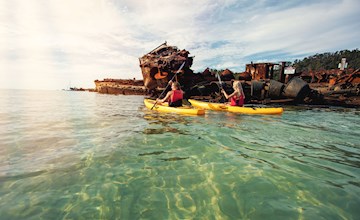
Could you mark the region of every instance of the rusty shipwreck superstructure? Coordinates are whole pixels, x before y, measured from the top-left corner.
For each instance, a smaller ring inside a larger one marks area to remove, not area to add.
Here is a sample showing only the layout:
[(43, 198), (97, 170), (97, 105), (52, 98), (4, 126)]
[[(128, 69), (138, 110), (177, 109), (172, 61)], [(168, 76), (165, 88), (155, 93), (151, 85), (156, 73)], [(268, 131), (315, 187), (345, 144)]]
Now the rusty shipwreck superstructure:
[(192, 65), (193, 61), (193, 57), (189, 56), (189, 52), (185, 50), (180, 50), (174, 46), (168, 46), (166, 42), (165, 42), (140, 58), (139, 57), (140, 67), (143, 75), (144, 85), (148, 90), (152, 90), (158, 87), (162, 87), (166, 86), (169, 80), (171, 79), (182, 64), (185, 63), (184, 67), (180, 71), (177, 75), (177, 80), (184, 83), (186, 76), (193, 75), (193, 71), (190, 69)]
[[(183, 63), (186, 63), (175, 79), (180, 82), (187, 98), (197, 96), (198, 98), (215, 99), (214, 101), (222, 101), (217, 99), (222, 96), (219, 93), (220, 87), (219, 82), (215, 74), (219, 74), (213, 72), (208, 68), (201, 73), (194, 74), (191, 68), (193, 61), (193, 57), (189, 56), (189, 52), (185, 50), (180, 50), (174, 46), (170, 46), (165, 42), (140, 58), (139, 57), (140, 67), (142, 72), (145, 88), (149, 91), (154, 91), (165, 88), (168, 82)], [(287, 98), (298, 101), (306, 96), (310, 93), (310, 89), (308, 85), (300, 79), (294, 79), (286, 85), (284, 84), (285, 78), (284, 74), (285, 62), (283, 62), (279, 75), (280, 81), (274, 80), (274, 63), (253, 63), (246, 65), (246, 71), (242, 73), (234, 74), (231, 70), (227, 69), (219, 73), (222, 81), (225, 83), (222, 85), (228, 93), (232, 91), (231, 80), (237, 79), (242, 81), (245, 92), (247, 95), (247, 102), (261, 100), (282, 99)]]

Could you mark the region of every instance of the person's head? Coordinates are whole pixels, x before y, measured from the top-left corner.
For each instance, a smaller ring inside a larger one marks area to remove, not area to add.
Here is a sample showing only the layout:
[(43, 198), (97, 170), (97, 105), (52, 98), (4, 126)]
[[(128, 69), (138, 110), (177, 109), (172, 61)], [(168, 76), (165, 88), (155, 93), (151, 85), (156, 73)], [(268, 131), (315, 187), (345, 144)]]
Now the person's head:
[(180, 84), (177, 82), (173, 82), (172, 85), (172, 89), (175, 90), (179, 90), (180, 88)]
[(236, 91), (241, 92), (242, 90), (241, 82), (237, 80), (233, 81), (233, 89)]

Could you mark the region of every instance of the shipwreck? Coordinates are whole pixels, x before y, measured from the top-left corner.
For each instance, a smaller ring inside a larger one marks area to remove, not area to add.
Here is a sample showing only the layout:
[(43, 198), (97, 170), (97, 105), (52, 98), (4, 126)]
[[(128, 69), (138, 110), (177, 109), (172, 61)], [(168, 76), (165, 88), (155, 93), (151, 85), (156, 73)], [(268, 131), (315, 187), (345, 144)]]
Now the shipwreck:
[[(191, 67), (194, 57), (190, 56), (190, 52), (184, 49), (180, 50), (174, 46), (170, 46), (165, 42), (140, 58), (139, 59), (141, 69), (145, 88), (154, 96), (164, 89), (169, 81), (180, 67), (182, 63), (186, 63), (176, 77), (186, 94), (186, 98), (195, 97), (202, 99), (210, 99), (213, 101), (225, 101), (223, 100), (215, 100), (222, 96), (219, 94), (220, 86), (216, 74), (208, 68), (201, 73), (194, 73)], [(310, 93), (310, 89), (307, 83), (299, 78), (294, 79), (285, 85), (285, 61), (279, 70), (279, 81), (273, 79), (276, 69), (274, 63), (253, 63), (246, 65), (246, 71), (242, 73), (234, 73), (227, 69), (219, 73), (224, 87), (228, 92), (231, 92), (231, 81), (236, 79), (241, 81), (247, 98), (246, 102), (288, 98), (299, 101)]]
[(166, 87), (168, 82), (174, 75), (183, 63), (185, 63), (183, 67), (177, 75), (177, 79), (181, 84), (188, 85), (195, 76), (191, 68), (193, 62), (193, 58), (188, 51), (184, 49), (180, 50), (175, 46), (168, 46), (166, 42), (165, 42), (154, 49), (140, 58), (139, 57), (140, 66), (142, 73), (144, 85), (149, 91), (153, 90), (157, 88), (161, 88)]
[[(143, 78), (143, 80), (127, 80), (105, 79), (101, 81), (97, 80), (95, 82), (97, 92), (114, 94), (135, 95), (147, 95), (154, 98), (159, 96), (167, 87), (168, 81), (174, 77), (181, 84), (182, 88), (185, 92), (185, 98), (189, 98), (212, 101), (213, 102), (222, 102), (226, 101), (219, 91), (222, 86), (228, 94), (233, 91), (231, 85), (233, 80), (240, 80), (242, 84), (246, 96), (245, 103), (254, 103), (269, 104), (267, 103), (296, 104), (335, 105), (339, 106), (360, 107), (360, 101), (359, 97), (360, 89), (360, 69), (355, 70), (345, 69), (324, 71), (322, 72), (304, 72), (298, 73), (291, 63), (283, 61), (276, 63), (271, 62), (261, 63), (252, 63), (246, 64), (244, 72), (233, 72), (228, 69), (221, 71), (214, 70), (207, 68), (202, 72), (195, 73), (191, 68), (195, 56), (190, 56), (190, 52), (184, 49), (179, 49), (175, 46), (170, 46), (165, 42), (139, 58), (139, 64)], [(183, 68), (176, 74), (177, 72), (182, 64), (184, 64)], [(221, 85), (216, 75), (219, 74), (221, 81)]]

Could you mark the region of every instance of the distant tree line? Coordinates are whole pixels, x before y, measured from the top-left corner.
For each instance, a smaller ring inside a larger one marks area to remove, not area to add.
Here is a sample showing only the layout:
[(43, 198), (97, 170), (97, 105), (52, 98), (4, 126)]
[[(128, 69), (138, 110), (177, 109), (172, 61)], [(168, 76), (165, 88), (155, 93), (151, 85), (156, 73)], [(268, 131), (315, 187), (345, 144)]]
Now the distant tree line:
[(317, 54), (307, 57), (306, 57), (302, 60), (295, 60), (293, 64), (296, 68), (296, 72), (302, 72), (311, 70), (316, 71), (335, 69), (339, 68), (338, 67), (339, 62), (340, 63), (342, 58), (346, 58), (346, 62), (348, 63), (348, 67), (346, 68), (351, 68), (355, 69), (360, 68), (360, 49), (356, 49), (351, 51), (349, 50), (345, 50), (337, 51), (333, 53), (328, 52), (326, 53)]
[[(337, 51), (332, 53), (330, 52), (312, 55), (305, 58), (301, 60), (296, 59), (293, 63), (289, 62), (288, 64), (292, 64), (296, 68), (296, 72), (299, 73), (312, 70), (313, 71), (329, 70), (334, 69), (338, 69), (338, 65), (341, 61), (342, 58), (346, 58), (346, 61), (348, 64), (347, 68), (357, 69), (360, 68), (360, 51), (358, 48), (353, 50), (345, 50)], [(225, 70), (223, 69), (218, 70), (213, 68), (209, 68), (209, 71), (214, 74), (221, 73)]]

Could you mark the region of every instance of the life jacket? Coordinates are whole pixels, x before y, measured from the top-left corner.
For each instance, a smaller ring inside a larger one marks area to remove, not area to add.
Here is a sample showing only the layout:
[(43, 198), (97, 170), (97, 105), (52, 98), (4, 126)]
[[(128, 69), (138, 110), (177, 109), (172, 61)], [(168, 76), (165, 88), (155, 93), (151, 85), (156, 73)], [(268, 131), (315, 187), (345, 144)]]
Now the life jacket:
[(233, 106), (243, 106), (244, 104), (244, 98), (242, 95), (238, 98), (234, 96), (230, 98), (230, 105)]
[(175, 102), (179, 100), (182, 100), (183, 98), (183, 92), (180, 90), (173, 90), (172, 94), (170, 98), (170, 102)]

